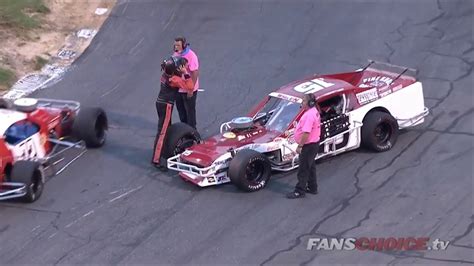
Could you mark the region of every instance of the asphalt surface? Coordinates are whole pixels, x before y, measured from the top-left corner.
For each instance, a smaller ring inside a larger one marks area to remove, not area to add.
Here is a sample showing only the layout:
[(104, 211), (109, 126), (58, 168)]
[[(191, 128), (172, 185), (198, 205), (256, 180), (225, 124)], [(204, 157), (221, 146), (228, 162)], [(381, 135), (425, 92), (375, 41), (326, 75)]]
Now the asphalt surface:
[[(13, 202), (0, 202), (0, 264), (216, 264), (313, 264), (428, 264), (473, 263), (473, 85), (474, 42), (473, 37), (473, 1), (348, 1), (216, 1), (120, 1), (90, 46), (60, 83), (36, 96), (77, 100), (88, 106), (101, 106), (108, 112), (111, 128), (107, 145), (103, 149), (90, 151), (63, 173), (49, 180), (41, 200), (29, 205)], [(403, 132), (394, 148), (388, 152), (377, 154), (360, 149), (317, 164), (321, 194), (297, 200), (287, 200), (284, 196), (296, 183), (296, 172), (276, 175), (265, 190), (250, 194), (242, 193), (231, 185), (200, 189), (184, 182), (173, 173), (161, 174), (149, 165), (157, 118), (153, 104), (159, 87), (159, 61), (171, 52), (174, 36), (185, 34), (201, 61), (201, 84), (205, 91), (198, 96), (198, 129), (204, 137), (217, 133), (220, 123), (244, 114), (266, 94), (279, 86), (312, 73), (329, 73), (353, 70), (365, 64), (368, 58), (418, 68), (419, 78), (424, 84), (426, 104), (432, 111), (423, 126)], [(418, 252), (328, 251), (306, 250), (307, 238), (326, 237), (428, 237), (451, 242), (447, 250)]]

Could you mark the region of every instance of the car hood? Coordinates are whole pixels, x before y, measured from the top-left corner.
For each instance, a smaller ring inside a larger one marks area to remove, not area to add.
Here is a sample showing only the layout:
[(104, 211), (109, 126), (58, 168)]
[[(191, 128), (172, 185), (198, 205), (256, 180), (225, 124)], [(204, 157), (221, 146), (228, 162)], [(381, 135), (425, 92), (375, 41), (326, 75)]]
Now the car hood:
[(264, 128), (259, 128), (251, 131), (233, 132), (228, 132), (216, 135), (207, 139), (201, 143), (195, 145), (190, 148), (180, 156), (181, 160), (202, 167), (206, 167), (211, 165), (218, 158), (226, 153), (231, 149), (236, 149), (250, 144), (265, 143), (271, 142), (274, 139), (282, 134), (283, 132), (269, 131)]

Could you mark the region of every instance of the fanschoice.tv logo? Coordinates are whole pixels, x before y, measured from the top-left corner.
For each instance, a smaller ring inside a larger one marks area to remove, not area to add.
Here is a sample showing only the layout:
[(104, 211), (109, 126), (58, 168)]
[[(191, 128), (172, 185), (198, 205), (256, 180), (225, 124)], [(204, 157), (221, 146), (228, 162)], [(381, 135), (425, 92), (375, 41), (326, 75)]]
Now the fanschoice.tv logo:
[(419, 250), (446, 250), (449, 244), (449, 241), (444, 241), (436, 239), (430, 243), (430, 238), (424, 237), (414, 237), (396, 238), (392, 237), (386, 238), (375, 238), (361, 237), (359, 238), (309, 238), (307, 245), (307, 250), (348, 250), (371, 251), (396, 251)]

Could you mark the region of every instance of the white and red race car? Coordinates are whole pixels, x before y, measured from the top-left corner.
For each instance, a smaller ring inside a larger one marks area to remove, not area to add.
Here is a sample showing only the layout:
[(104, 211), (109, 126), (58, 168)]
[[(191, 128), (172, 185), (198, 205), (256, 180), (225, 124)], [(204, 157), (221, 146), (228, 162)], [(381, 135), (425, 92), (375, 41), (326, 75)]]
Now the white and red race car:
[(320, 149), (316, 159), (334, 155), (358, 148), (362, 145), (377, 152), (389, 151), (396, 142), (399, 130), (421, 124), (429, 111), (424, 104), (422, 83), (415, 78), (416, 70), (372, 61), (365, 67), (353, 72), (324, 75), (314, 75), (308, 78), (288, 84), (271, 93), (245, 117), (239, 117), (221, 125), (220, 134), (201, 141), (196, 131), (180, 123), (171, 126), (167, 139), (168, 168), (178, 171), (182, 178), (199, 186), (203, 187), (231, 182), (244, 191), (256, 191), (263, 188), (268, 182), (272, 170), (289, 171), (298, 167), (298, 157), (295, 151), (297, 147), (293, 137), (294, 130), (303, 112), (300, 106), (304, 94), (311, 93), (315, 95), (322, 120)]
[(86, 151), (86, 147), (100, 147), (105, 143), (108, 124), (106, 113), (101, 108), (81, 108), (79, 102), (71, 101), (44, 99), (21, 98), (11, 102), (6, 99), (0, 99), (0, 200), (15, 198), (20, 198), (27, 202), (33, 202), (41, 196), (47, 174), (55, 175), (60, 173), (75, 160), (81, 156)]

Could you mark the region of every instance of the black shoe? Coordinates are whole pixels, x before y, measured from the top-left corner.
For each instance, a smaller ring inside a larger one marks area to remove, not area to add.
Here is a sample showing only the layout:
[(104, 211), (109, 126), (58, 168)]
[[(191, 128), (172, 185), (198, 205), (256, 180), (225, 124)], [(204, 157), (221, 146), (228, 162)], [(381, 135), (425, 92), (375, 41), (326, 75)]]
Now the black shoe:
[(168, 170), (167, 166), (162, 165), (157, 163), (152, 163), (153, 166), (159, 170), (163, 172), (167, 172)]
[(287, 194), (286, 196), (288, 199), (292, 199), (301, 198), (305, 197), (305, 193), (303, 193), (298, 191), (294, 191), (292, 192)]
[(317, 188), (315, 189), (310, 189), (308, 186), (305, 191), (307, 193), (309, 193), (314, 195), (318, 194), (318, 190)]

